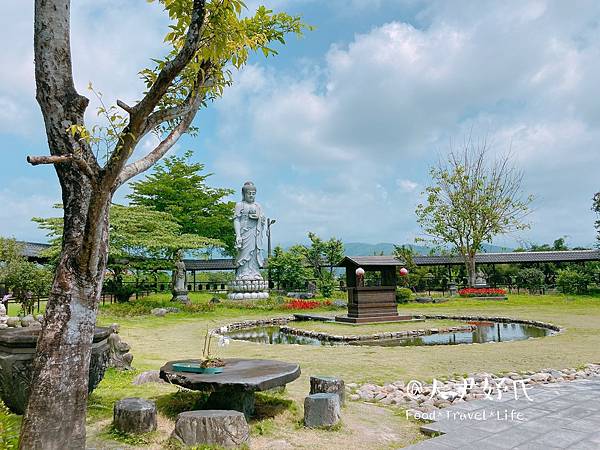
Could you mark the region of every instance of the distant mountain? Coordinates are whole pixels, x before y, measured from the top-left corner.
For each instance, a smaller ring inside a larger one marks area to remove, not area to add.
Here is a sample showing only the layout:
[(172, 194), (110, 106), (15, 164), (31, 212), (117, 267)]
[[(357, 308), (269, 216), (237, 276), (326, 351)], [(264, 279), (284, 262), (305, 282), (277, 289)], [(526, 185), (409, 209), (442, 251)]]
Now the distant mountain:
[[(394, 244), (390, 243), (379, 243), (375, 244), (359, 243), (344, 243), (345, 255), (352, 256), (364, 256), (379, 255), (383, 253), (383, 255), (392, 255), (394, 251)], [(510, 252), (514, 249), (488, 244), (484, 244), (482, 247), (482, 251), (486, 253)], [(411, 244), (404, 244), (408, 247), (412, 247), (416, 254), (423, 255), (428, 255), (431, 250), (430, 247)]]
[[(366, 256), (379, 255), (383, 253), (383, 255), (392, 255), (394, 251), (394, 244), (390, 243), (379, 243), (375, 244), (359, 243), (345, 243), (344, 246), (346, 255), (351, 256)], [(430, 249), (429, 247), (410, 244), (404, 244), (408, 247), (411, 247), (416, 253), (424, 255), (429, 253)]]

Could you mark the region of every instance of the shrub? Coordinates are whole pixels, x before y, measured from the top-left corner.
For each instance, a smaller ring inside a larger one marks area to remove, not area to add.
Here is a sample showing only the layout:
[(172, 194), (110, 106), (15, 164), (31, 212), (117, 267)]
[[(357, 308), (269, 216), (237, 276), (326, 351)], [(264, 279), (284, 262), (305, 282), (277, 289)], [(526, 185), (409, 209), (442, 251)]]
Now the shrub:
[(571, 269), (566, 269), (564, 270), (559, 270), (556, 284), (561, 292), (567, 294), (584, 294), (588, 292), (588, 285), (590, 284), (591, 280), (590, 276), (584, 273)]
[(396, 290), (396, 302), (399, 303), (404, 303), (408, 302), (411, 298), (413, 293), (412, 293), (411, 289), (407, 288), (399, 288), (397, 289)]
[(466, 288), (464, 289), (460, 289), (458, 292), (461, 297), (501, 297), (506, 295), (506, 291), (504, 289), (494, 288)]
[(519, 286), (527, 288), (531, 292), (537, 291), (540, 292), (544, 284), (545, 277), (544, 273), (540, 270), (535, 268), (525, 268), (520, 270), (517, 274), (517, 279)]

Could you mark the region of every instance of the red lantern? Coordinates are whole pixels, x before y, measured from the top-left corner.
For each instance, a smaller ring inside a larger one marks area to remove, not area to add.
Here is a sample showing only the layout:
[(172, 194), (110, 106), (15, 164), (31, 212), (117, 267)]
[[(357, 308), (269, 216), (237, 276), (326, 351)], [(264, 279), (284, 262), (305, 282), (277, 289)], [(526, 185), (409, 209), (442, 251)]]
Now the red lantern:
[(408, 275), (409, 273), (409, 271), (405, 268), (404, 267), (399, 270), (399, 272), (400, 276), (404, 277)]

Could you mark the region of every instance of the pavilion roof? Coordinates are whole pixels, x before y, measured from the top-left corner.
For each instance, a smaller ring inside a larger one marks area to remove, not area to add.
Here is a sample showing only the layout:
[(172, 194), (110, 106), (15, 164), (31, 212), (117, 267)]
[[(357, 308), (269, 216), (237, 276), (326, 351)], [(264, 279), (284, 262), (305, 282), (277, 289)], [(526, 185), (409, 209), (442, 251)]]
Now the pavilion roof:
[[(570, 250), (566, 251), (511, 252), (501, 253), (478, 253), (475, 258), (476, 263), (483, 264), (537, 263), (554, 262), (573, 262), (600, 261), (600, 250)], [(398, 266), (404, 264), (403, 260), (392, 256), (347, 256), (337, 265), (344, 267), (349, 264), (363, 267), (374, 266)], [(456, 255), (442, 256), (428, 256), (416, 255), (412, 258), (416, 266), (447, 265), (456, 265), (464, 263), (461, 257)]]

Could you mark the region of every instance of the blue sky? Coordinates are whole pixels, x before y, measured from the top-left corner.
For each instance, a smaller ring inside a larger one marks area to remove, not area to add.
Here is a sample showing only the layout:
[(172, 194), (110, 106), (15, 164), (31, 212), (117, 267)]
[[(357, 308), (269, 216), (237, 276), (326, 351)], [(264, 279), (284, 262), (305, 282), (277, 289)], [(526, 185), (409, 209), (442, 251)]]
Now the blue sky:
[[(420, 233), (413, 212), (428, 181), (428, 168), (468, 134), (490, 141), (492, 154), (511, 151), (515, 163), (524, 173), (524, 192), (535, 196), (530, 231), (497, 238), (496, 244), (514, 246), (522, 242), (543, 243), (565, 235), (571, 245), (593, 245), (595, 238), (591, 198), (600, 188), (600, 104), (597, 85), (600, 78), (600, 3), (593, 1), (498, 1), (288, 0), (247, 1), (251, 12), (258, 4), (300, 15), (317, 29), (299, 40), (292, 36), (276, 58), (253, 57), (223, 97), (198, 115), (199, 137), (181, 139), (174, 151), (180, 154), (189, 148), (213, 175), (212, 185), (237, 189), (249, 178), (258, 185), (257, 199), (277, 222), (273, 229), (274, 241), (286, 244), (305, 240), (308, 230), (326, 237), (337, 236), (346, 241), (409, 243)], [(48, 153), (42, 118), (35, 100), (32, 26), (33, 2), (18, 1), (5, 6), (0, 35), (4, 50), (0, 82), (0, 234), (38, 242), (45, 238), (29, 218), (54, 214), (51, 205), (61, 200), (58, 184), (52, 168), (27, 166), (25, 155)], [(133, 103), (143, 89), (135, 74), (153, 57), (163, 55), (162, 39), (168, 22), (158, 5), (141, 0), (80, 0), (72, 4), (72, 44), (76, 85), (83, 94), (90, 80), (109, 103), (117, 98)], [(144, 142), (133, 157), (138, 157), (152, 148), (152, 140)], [(117, 201), (123, 201), (126, 188), (117, 193)], [(95, 120), (93, 107), (89, 109), (88, 120)]]

